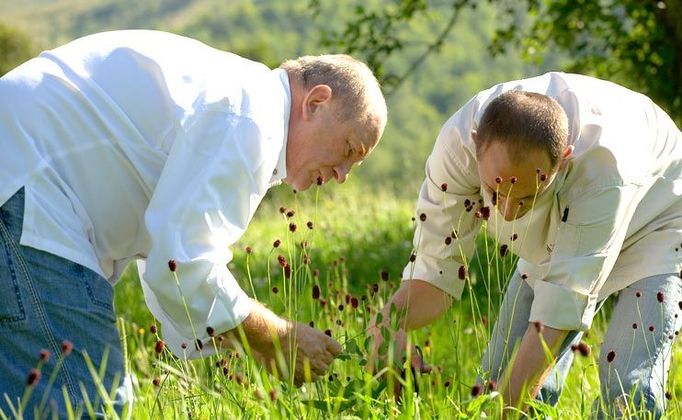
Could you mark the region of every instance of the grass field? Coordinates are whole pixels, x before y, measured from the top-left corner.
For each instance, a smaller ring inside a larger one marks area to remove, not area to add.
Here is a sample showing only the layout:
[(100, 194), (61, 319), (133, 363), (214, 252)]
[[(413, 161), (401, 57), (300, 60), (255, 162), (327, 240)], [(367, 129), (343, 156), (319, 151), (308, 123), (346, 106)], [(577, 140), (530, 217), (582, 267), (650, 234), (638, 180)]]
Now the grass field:
[[(154, 322), (145, 306), (135, 274), (130, 270), (116, 287), (116, 301), (128, 355), (129, 367), (135, 378), (134, 418), (321, 418), (468, 418), (499, 415), (499, 404), (494, 392), (471, 396), (481, 357), (495, 319), (501, 291), (494, 287), (489, 299), (486, 284), (496, 284), (497, 279), (487, 283), (480, 272), (473, 272), (461, 301), (455, 303), (445, 317), (431, 326), (412, 333), (411, 340), (421, 346), (427, 361), (437, 367), (433, 373), (416, 378), (419, 392), (413, 392), (414, 386), (409, 374), (404, 382), (406, 390), (399, 404), (380, 382), (364, 371), (366, 344), (363, 332), (370, 318), (399, 285), (399, 275), (410, 254), (411, 247), (413, 202), (382, 193), (360, 194), (356, 186), (348, 189), (332, 187), (295, 195), (282, 189), (263, 203), (247, 233), (233, 249), (234, 257), (231, 268), (245, 290), (279, 314), (328, 330), (344, 346), (344, 353), (334, 364), (327, 379), (297, 389), (286, 381), (277, 381), (243, 355), (225, 354), (191, 362), (176, 359), (165, 350), (160, 356), (155, 353), (155, 344), (159, 337), (149, 331)], [(593, 349), (587, 357), (577, 356), (558, 406), (536, 405), (535, 417), (589, 418), (592, 403), (599, 395), (597, 364), (600, 343), (609, 309), (607, 305), (584, 340)], [(675, 362), (680, 355), (679, 345), (675, 348), (668, 389), (671, 395), (667, 415), (678, 419), (682, 414), (678, 398), (682, 393), (682, 373)], [(293, 267), (291, 278), (286, 278), (277, 260), (281, 254)], [(321, 298), (313, 299), (311, 293), (315, 283), (321, 288)], [(485, 252), (485, 242), (481, 238), (478, 248), (479, 259)], [(514, 260), (507, 256), (504, 277), (510, 270)], [(280, 206), (295, 213), (291, 218), (280, 212)], [(276, 239), (282, 243), (276, 248), (272, 247)], [(389, 382), (400, 379), (389, 375)], [(290, 223), (298, 227), (291, 233)]]

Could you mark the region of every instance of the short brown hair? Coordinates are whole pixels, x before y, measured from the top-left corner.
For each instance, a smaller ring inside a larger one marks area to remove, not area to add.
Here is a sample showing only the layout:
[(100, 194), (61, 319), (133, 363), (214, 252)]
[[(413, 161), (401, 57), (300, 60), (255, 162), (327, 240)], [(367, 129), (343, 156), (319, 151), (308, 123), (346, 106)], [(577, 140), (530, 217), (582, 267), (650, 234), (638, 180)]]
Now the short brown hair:
[(490, 102), (482, 116), (477, 130), (476, 141), (477, 154), (479, 157), (491, 142), (500, 142), (505, 144), (511, 159), (517, 161), (525, 156), (529, 150), (538, 149), (547, 151), (552, 167), (556, 167), (567, 144), (568, 138), (568, 123), (566, 114), (559, 104), (553, 99), (543, 94), (515, 90), (511, 90), (500, 95)]
[(340, 54), (333, 55), (303, 56), (293, 60), (287, 60), (279, 67), (284, 69), (307, 89), (321, 84), (328, 85), (338, 101), (339, 118), (346, 120), (355, 120), (360, 122), (368, 118), (367, 112), (375, 113), (385, 121), (387, 112), (386, 104), (379, 83), (370, 69), (363, 63), (348, 55)]

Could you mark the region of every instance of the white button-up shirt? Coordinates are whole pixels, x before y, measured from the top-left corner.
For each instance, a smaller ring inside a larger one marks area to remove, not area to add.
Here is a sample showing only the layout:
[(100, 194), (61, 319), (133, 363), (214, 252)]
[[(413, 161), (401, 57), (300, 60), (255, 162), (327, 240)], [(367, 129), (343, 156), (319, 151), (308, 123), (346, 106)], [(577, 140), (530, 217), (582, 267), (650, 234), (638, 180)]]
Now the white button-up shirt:
[[(32, 59), (0, 78), (0, 203), (6, 202), (19, 188), (25, 187), (25, 212), (21, 243), (65, 258), (89, 268), (114, 283), (131, 258), (147, 259), (141, 283), (151, 312), (162, 322), (167, 343), (176, 354), (184, 354), (181, 345), (184, 341), (192, 351), (195, 339), (207, 339), (207, 326), (221, 332), (234, 328), (250, 314), (250, 301), (226, 267), (232, 256), (229, 247), (242, 235), (268, 188), (286, 177), (285, 154), (291, 96), (287, 74), (181, 36), (153, 31), (116, 31), (84, 37)], [(177, 262), (177, 282), (167, 263), (172, 259)]]
[[(587, 330), (590, 326), (598, 301), (644, 277), (667, 273), (679, 273), (682, 265), (682, 134), (668, 116), (648, 98), (612, 83), (580, 75), (549, 73), (542, 76), (499, 84), (476, 95), (444, 124), (426, 166), (426, 177), (419, 194), (414, 242), (415, 258), (403, 270), (403, 279), (423, 279), (456, 297), (460, 296), (465, 282), (459, 279), (468, 273), (467, 261), (473, 256), (476, 236), (483, 220), (475, 214), (480, 207), (489, 206), (490, 218), (485, 222), (488, 232), (520, 257), (517, 268), (535, 292), (530, 319), (562, 330)], [(502, 93), (513, 89), (541, 93), (556, 99), (569, 117), (569, 144), (575, 147), (572, 157), (549, 188), (536, 199), (533, 210), (514, 221), (506, 222), (490, 203), (491, 199), (481, 185), (471, 131), (476, 129), (488, 103)]]

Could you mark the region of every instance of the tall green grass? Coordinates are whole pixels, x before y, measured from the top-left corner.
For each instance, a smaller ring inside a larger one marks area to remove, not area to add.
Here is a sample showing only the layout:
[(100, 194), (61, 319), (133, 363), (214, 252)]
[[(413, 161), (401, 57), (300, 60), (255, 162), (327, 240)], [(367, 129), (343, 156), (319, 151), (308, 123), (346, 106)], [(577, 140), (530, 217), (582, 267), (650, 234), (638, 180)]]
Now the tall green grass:
[[(410, 255), (412, 244), (414, 202), (377, 191), (362, 191), (360, 185), (340, 188), (333, 186), (294, 195), (283, 186), (264, 202), (243, 238), (233, 247), (234, 259), (229, 265), (244, 290), (278, 313), (327, 331), (343, 345), (344, 351), (324, 380), (296, 389), (286, 378), (280, 381), (268, 374), (244, 354), (228, 353), (190, 362), (173, 357), (165, 349), (160, 355), (154, 350), (159, 335), (149, 332), (154, 321), (145, 307), (140, 287), (133, 269), (129, 270), (116, 287), (116, 304), (135, 388), (134, 418), (402, 418), (472, 418), (486, 416), (499, 417), (500, 406), (494, 392), (472, 396), (472, 387), (480, 370), (480, 363), (514, 259), (509, 255), (501, 265), (490, 255), (498, 255), (494, 239), (481, 236), (477, 248), (478, 262), (473, 262), (469, 284), (463, 296), (439, 322), (410, 334), (410, 340), (422, 348), (427, 362), (436, 366), (432, 373), (412, 379), (409, 372), (404, 379), (395, 374), (388, 374), (388, 382), (379, 381), (365, 370), (367, 344), (364, 332), (370, 319), (399, 286), (400, 274)], [(599, 313), (585, 340), (593, 349), (588, 357), (577, 355), (558, 407), (536, 404), (534, 417), (571, 418), (589, 418), (592, 401), (599, 397), (597, 362), (609, 307)], [(678, 419), (682, 414), (678, 396), (682, 395), (682, 373), (673, 360), (668, 387), (670, 394), (667, 416)], [(399, 403), (389, 391), (397, 380), (402, 382), (406, 389)], [(277, 260), (283, 256), (293, 269), (289, 278)], [(320, 299), (313, 299), (312, 289), (315, 284), (321, 289)], [(675, 345), (674, 361), (680, 356), (680, 347)]]

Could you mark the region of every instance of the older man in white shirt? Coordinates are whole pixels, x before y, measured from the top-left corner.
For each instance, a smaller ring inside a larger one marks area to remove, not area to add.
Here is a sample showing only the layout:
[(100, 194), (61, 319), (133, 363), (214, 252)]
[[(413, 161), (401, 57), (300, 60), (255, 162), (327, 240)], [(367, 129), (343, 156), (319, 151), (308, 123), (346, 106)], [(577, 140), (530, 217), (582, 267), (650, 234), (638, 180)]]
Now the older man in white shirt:
[[(231, 258), (229, 247), (242, 235), (268, 188), (283, 181), (302, 191), (315, 182), (344, 181), (353, 165), (365, 159), (380, 139), (386, 120), (386, 106), (376, 79), (365, 65), (347, 56), (304, 57), (286, 62), (276, 70), (184, 37), (155, 31), (117, 31), (88, 36), (37, 56), (0, 79), (0, 343), (0, 395), (7, 394), (11, 403), (22, 397), (27, 378), (35, 389), (24, 411), (55, 409), (65, 416), (63, 387), (76, 407), (83, 401), (80, 382), (93, 402), (96, 388), (83, 358), (84, 350), (98, 367), (105, 351), (109, 352), (104, 387), (123, 379), (124, 365), (112, 307), (112, 286), (131, 259), (143, 259), (141, 280), (149, 309), (162, 322), (165, 341), (178, 356), (201, 357), (211, 352), (201, 345), (213, 334), (232, 336), (240, 324), (254, 351), (267, 366), (275, 357), (276, 339), (284, 349), (296, 349), (295, 382), (304, 381), (303, 362), (309, 363), (312, 379), (324, 374), (341, 347), (335, 340), (306, 325), (282, 319), (247, 297), (226, 267)], [(43, 348), (42, 376), (49, 376), (58, 358), (47, 355), (71, 351), (62, 365), (50, 390), (37, 372), (30, 372)], [(119, 412), (128, 397), (120, 391), (115, 407)], [(56, 405), (37, 406), (46, 392)], [(0, 407), (7, 414), (6, 398), (0, 398)]]
[[(382, 322), (370, 330), (379, 349), (381, 328), (391, 328), (387, 322), (390, 306), (395, 303), (402, 316), (397, 342), (404, 342), (404, 330), (427, 325), (448, 309), (452, 297), (459, 298), (465, 285), (477, 234), (482, 223), (499, 241), (502, 253), (511, 251), (521, 258), (511, 279), (483, 363), (483, 379), (495, 381), (507, 404), (516, 405), (526, 396), (536, 396), (544, 382), (541, 395), (546, 401), (556, 402), (581, 332), (589, 329), (601, 301), (619, 291), (619, 295), (600, 356), (600, 374), (603, 399), (613, 414), (622, 409), (624, 396), (632, 391), (636, 402), (660, 416), (665, 406), (665, 387), (672, 343), (680, 326), (682, 247), (682, 134), (668, 116), (647, 97), (606, 81), (575, 74), (549, 73), (542, 76), (499, 84), (476, 95), (444, 124), (426, 166), (426, 177), (419, 195), (413, 257), (403, 272), (403, 284), (383, 310)], [(538, 330), (559, 361), (553, 375), (543, 349)], [(518, 345), (518, 357), (512, 357), (512, 350)]]

